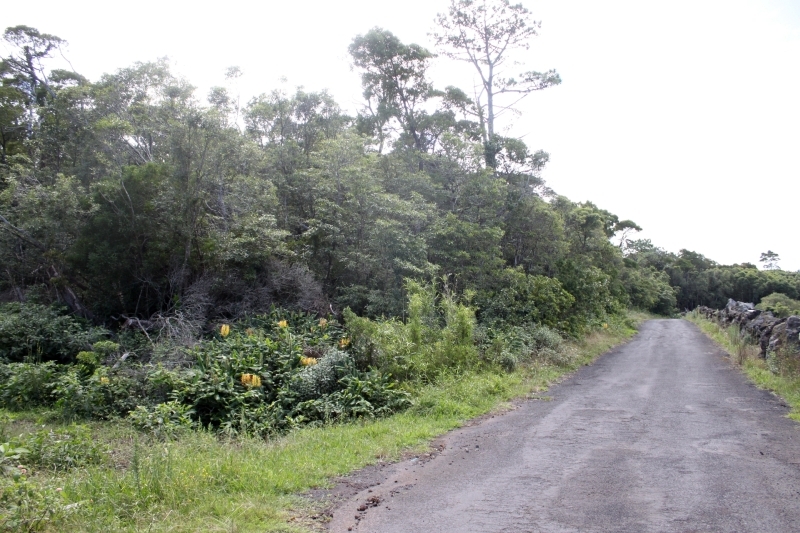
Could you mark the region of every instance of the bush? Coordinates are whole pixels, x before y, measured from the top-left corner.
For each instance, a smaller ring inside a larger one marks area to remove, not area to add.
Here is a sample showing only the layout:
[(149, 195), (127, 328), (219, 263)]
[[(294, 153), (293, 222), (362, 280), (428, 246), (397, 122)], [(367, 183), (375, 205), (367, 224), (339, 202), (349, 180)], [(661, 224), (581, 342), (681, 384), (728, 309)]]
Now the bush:
[(63, 498), (59, 492), (30, 482), (26, 479), (27, 469), (19, 463), (31, 458), (29, 450), (18, 446), (14, 446), (6, 442), (0, 445), (0, 531), (41, 531), (54, 516), (64, 511)]
[(515, 368), (519, 364), (542, 362), (563, 366), (567, 366), (573, 362), (576, 355), (574, 351), (569, 348), (559, 333), (543, 325), (531, 324), (522, 326), (513, 326), (502, 330), (488, 329), (483, 332), (481, 340), (484, 356), (488, 360), (508, 370)]
[(13, 479), (0, 476), (0, 531), (19, 531), (30, 532), (51, 530), (46, 526), (58, 516), (69, 512), (61, 492), (48, 487), (44, 487), (30, 481), (23, 476)]
[(171, 437), (183, 431), (193, 428), (195, 424), (192, 419), (194, 411), (191, 407), (181, 404), (177, 399), (154, 406), (151, 410), (144, 406), (137, 406), (135, 410), (130, 412), (129, 417), (135, 427), (141, 430), (150, 432), (160, 438)]
[[(274, 311), (269, 315), (250, 318), (232, 328), (221, 328), (220, 334), (188, 351), (196, 363), (174, 383), (173, 397), (199, 425), (231, 434), (279, 432), (303, 424), (356, 416), (379, 416), (406, 404), (398, 398), (403, 394), (391, 392), (391, 381), (379, 373), (368, 376), (359, 369), (349, 350), (350, 339), (342, 336), (341, 329), (327, 320), (299, 314), (285, 314)], [(146, 426), (157, 415), (155, 410), (136, 409), (132, 415), (140, 426)], [(368, 386), (354, 389), (352, 383), (368, 383)], [(361, 393), (369, 396), (354, 400)]]
[(635, 308), (663, 315), (672, 315), (677, 309), (677, 298), (674, 290), (670, 285), (668, 273), (656, 271), (654, 267), (642, 268), (628, 268), (623, 270), (621, 280), (626, 292), (630, 299), (630, 305)]
[(792, 299), (784, 294), (778, 293), (773, 293), (762, 298), (756, 308), (765, 311), (770, 311), (777, 317), (783, 318), (794, 315), (800, 315), (800, 301)]
[(442, 371), (468, 368), (480, 362), (474, 336), (476, 324), (474, 308), (457, 301), (454, 295), (446, 290), (440, 294), (433, 285), (410, 280), (405, 284), (408, 295), (408, 319), (406, 323), (395, 320), (373, 320), (356, 316), (349, 308), (344, 311), (345, 322), (352, 339), (352, 351), (357, 362), (376, 368), (401, 380), (430, 379)]
[(564, 289), (558, 279), (525, 274), (521, 269), (506, 269), (499, 273), (494, 282), (494, 288), (480, 292), (476, 301), (478, 306), (481, 323), (488, 325), (507, 326), (519, 326), (524, 324), (537, 323), (569, 332), (576, 332), (580, 325), (579, 317), (575, 316), (573, 310), (575, 298)]
[(88, 427), (74, 424), (64, 428), (54, 429), (45, 429), (29, 434), (25, 440), (24, 445), (28, 452), (26, 456), (27, 464), (53, 471), (60, 471), (106, 463), (108, 458), (108, 450), (105, 449), (94, 440)]
[(95, 342), (105, 336), (107, 332), (100, 328), (92, 328), (78, 319), (52, 307), (34, 304), (7, 303), (0, 305), (0, 361), (10, 362), (33, 361), (50, 361), (71, 362), (79, 351), (86, 350)]
[(293, 375), (287, 386), (290, 393), (300, 401), (315, 399), (334, 392), (340, 388), (340, 380), (357, 376), (358, 372), (355, 366), (355, 362), (351, 356), (339, 350), (332, 348), (315, 364), (306, 367)]
[(63, 368), (51, 361), (38, 364), (30, 363), (12, 363), (5, 365), (0, 365), (0, 376), (2, 380), (0, 384), (0, 405), (11, 410), (19, 410), (52, 405), (54, 400), (52, 394)]

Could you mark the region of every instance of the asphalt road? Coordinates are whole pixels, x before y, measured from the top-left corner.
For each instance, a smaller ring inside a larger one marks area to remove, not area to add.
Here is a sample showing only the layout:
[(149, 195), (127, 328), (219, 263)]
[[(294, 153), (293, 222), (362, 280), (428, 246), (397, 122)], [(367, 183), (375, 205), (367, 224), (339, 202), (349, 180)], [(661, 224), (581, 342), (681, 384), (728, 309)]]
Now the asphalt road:
[(335, 532), (355, 531), (363, 533), (614, 532), (800, 532), (800, 425), (784, 417), (789, 410), (778, 397), (754, 387), (731, 364), (728, 358), (691, 323), (679, 320), (655, 320), (645, 323), (634, 340), (610, 352), (546, 393), (553, 399), (525, 401), (515, 410), (449, 434), (443, 441), (444, 450), (429, 461), (411, 459), (384, 472), (379, 484), (364, 490), (335, 510), (329, 528)]

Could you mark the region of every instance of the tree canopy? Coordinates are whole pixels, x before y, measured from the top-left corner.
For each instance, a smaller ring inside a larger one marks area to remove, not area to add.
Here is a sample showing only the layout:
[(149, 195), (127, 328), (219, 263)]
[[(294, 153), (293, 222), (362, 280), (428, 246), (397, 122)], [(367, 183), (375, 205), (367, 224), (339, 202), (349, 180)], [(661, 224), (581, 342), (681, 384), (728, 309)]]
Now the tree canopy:
[(640, 227), (590, 202), (576, 203), (548, 188), (541, 175), (549, 154), (494, 133), (496, 95), (534, 91), (559, 82), (556, 72), (511, 77), (498, 71), (513, 47), (525, 49), (539, 27), (524, 8), (504, 1), (453, 0), (449, 14), (439, 16), (439, 43), (450, 47), (447, 57), (467, 58), (486, 76), (483, 97), (473, 101), (456, 86), (437, 90), (426, 72), (435, 55), (420, 45), (407, 44), (387, 30), (375, 28), (353, 39), (349, 52), (363, 79), (364, 105), (358, 116), (348, 116), (326, 91), (268, 91), (242, 104), (219, 86), (203, 98), (163, 60), (127, 66), (91, 82), (75, 72), (48, 70), (48, 59), (65, 41), (21, 25), (4, 33), (10, 52), (0, 66), (0, 298), (10, 300), (67, 305), (73, 313), (109, 326), (131, 320), (181, 324), (182, 331), (197, 332), (214, 320), (240, 317), (275, 305), (325, 314), (349, 309), (366, 316), (405, 317), (407, 279), (439, 280), (475, 303), (480, 321), (537, 321), (572, 333), (629, 305), (664, 313), (700, 304), (721, 305), (726, 297), (755, 301), (775, 291), (796, 299), (800, 293), (798, 275), (777, 270), (762, 272), (749, 265), (723, 267), (693, 252), (669, 253), (632, 236)]

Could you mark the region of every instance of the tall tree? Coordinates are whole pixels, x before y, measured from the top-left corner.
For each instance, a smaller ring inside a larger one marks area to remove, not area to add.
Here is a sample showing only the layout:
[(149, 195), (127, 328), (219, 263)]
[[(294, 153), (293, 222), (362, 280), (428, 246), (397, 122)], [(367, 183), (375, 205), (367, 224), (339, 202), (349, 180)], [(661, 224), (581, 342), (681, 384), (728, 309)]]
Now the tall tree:
[(423, 151), (425, 147), (423, 124), (426, 114), (421, 105), (432, 95), (432, 86), (426, 78), (426, 71), (432, 54), (423, 47), (415, 44), (405, 45), (391, 32), (378, 28), (373, 28), (367, 34), (356, 36), (349, 48), (355, 66), (363, 70), (362, 83), (368, 104), (369, 116), (372, 120), (374, 129), (382, 145), (386, 136), (386, 129), (392, 119), (397, 119), (401, 128), (401, 138), (416, 151)]
[(762, 253), (760, 257), (759, 262), (763, 263), (765, 270), (780, 270), (779, 264), (780, 258), (778, 254), (768, 249), (768, 252)]
[[(513, 106), (530, 93), (561, 83), (560, 76), (552, 69), (545, 72), (528, 71), (520, 73), (517, 77), (509, 76), (503, 68), (514, 50), (529, 50), (530, 38), (536, 36), (542, 23), (532, 19), (529, 11), (521, 4), (510, 4), (509, 0), (451, 0), (448, 12), (437, 16), (436, 21), (441, 30), (432, 35), (447, 57), (468, 62), (477, 70), (481, 81), (481, 89), (476, 96), (475, 109), (481, 126), (487, 166), (496, 167), (495, 157), (500, 144), (495, 132), (495, 119)], [(512, 96), (512, 102), (502, 104), (497, 101), (500, 96)]]
[(4, 85), (12, 84), (25, 94), (27, 98), (29, 135), (36, 119), (35, 106), (44, 105), (48, 98), (55, 96), (48, 79), (43, 63), (45, 59), (52, 57), (52, 53), (67, 43), (57, 36), (39, 32), (36, 28), (20, 25), (7, 28), (3, 35), (3, 39), (11, 46), (12, 54), (0, 61), (0, 72), (3, 76)]

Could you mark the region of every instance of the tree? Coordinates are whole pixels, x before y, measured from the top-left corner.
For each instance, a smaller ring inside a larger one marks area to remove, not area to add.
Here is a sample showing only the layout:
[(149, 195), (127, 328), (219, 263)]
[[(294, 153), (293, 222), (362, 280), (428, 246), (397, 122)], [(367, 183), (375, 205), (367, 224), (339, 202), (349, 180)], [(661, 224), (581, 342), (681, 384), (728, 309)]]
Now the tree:
[(620, 233), (618, 246), (624, 256), (630, 254), (629, 249), (634, 241), (630, 237), (631, 232), (639, 232), (643, 230), (634, 222), (630, 220), (623, 220), (615, 224), (614, 229), (615, 233)]
[[(560, 76), (552, 69), (545, 72), (528, 71), (520, 73), (517, 77), (507, 77), (502, 67), (508, 61), (513, 50), (528, 50), (530, 37), (536, 36), (541, 23), (532, 19), (529, 11), (520, 4), (510, 4), (509, 0), (451, 0), (448, 14), (438, 14), (436, 21), (442, 32), (433, 34), (437, 45), (442, 47), (446, 56), (472, 64), (478, 72), (481, 82), (481, 89), (476, 98), (475, 109), (481, 127), (486, 156), (486, 164), (492, 168), (496, 166), (495, 156), (498, 150), (495, 132), (495, 119), (506, 111), (514, 109), (514, 105), (528, 94), (561, 83)], [(506, 105), (499, 105), (496, 99), (501, 96), (510, 96), (516, 99)]]
[(780, 270), (778, 263), (781, 260), (778, 254), (770, 250), (769, 249), (767, 253), (762, 253), (760, 257), (759, 262), (763, 263), (763, 268), (766, 270)]
[(21, 93), (25, 95), (28, 119), (28, 135), (31, 135), (36, 119), (35, 107), (45, 105), (48, 99), (54, 98), (55, 94), (49, 83), (42, 60), (52, 57), (53, 51), (58, 50), (67, 42), (54, 35), (40, 33), (36, 28), (20, 25), (7, 28), (3, 35), (3, 40), (9, 44), (13, 53), (0, 61), (0, 74), (3, 78), (3, 85), (16, 87)]
[(421, 123), (426, 113), (420, 107), (432, 94), (432, 86), (426, 79), (426, 71), (432, 54), (423, 47), (415, 44), (405, 45), (391, 32), (378, 28), (374, 28), (366, 34), (357, 36), (350, 45), (349, 50), (355, 66), (363, 70), (362, 80), (369, 116), (382, 147), (386, 134), (385, 129), (391, 120), (395, 119), (399, 122), (407, 144), (420, 152), (425, 148)]

